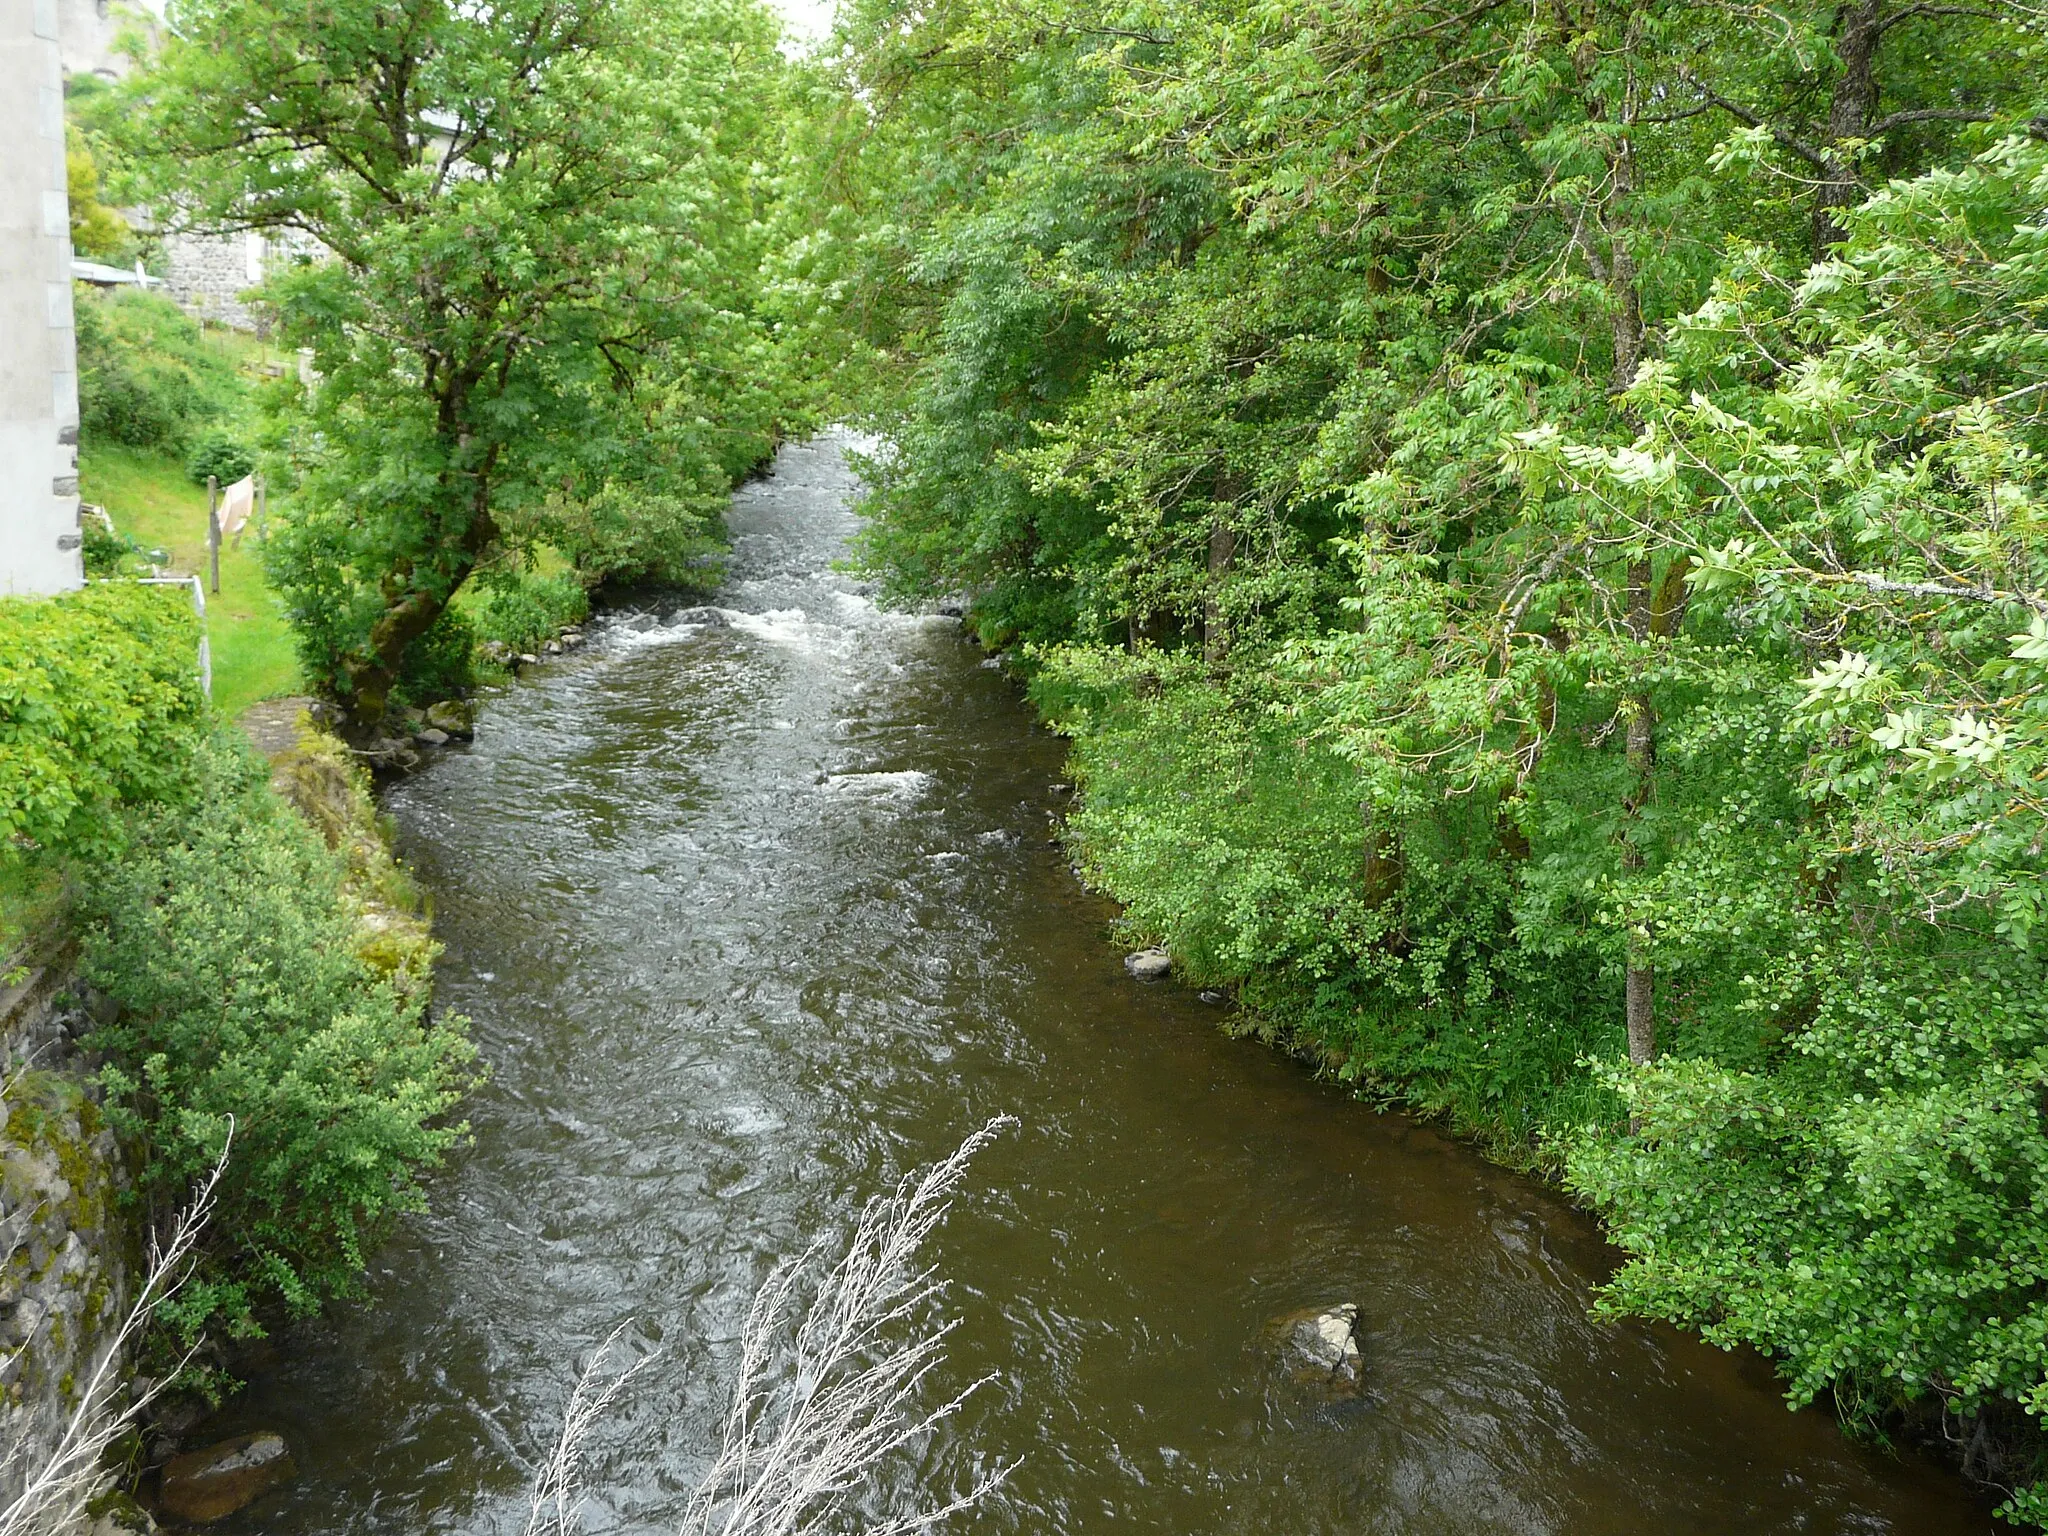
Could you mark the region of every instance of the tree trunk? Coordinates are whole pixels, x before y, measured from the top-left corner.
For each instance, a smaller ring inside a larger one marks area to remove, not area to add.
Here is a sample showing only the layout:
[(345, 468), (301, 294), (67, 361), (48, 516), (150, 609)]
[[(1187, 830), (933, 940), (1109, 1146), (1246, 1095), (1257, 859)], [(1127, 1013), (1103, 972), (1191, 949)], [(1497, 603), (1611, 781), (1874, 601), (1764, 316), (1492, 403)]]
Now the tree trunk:
[(1370, 940), (1394, 956), (1406, 955), (1408, 948), (1404, 916), (1399, 905), (1405, 878), (1405, 857), (1398, 829), (1367, 800), (1359, 805), (1365, 832), (1365, 849), (1360, 875), (1362, 905), (1370, 912), (1384, 913), (1383, 926)]
[(348, 734), (360, 744), (373, 740), (381, 733), (392, 689), (397, 683), (404, 653), (411, 642), (429, 629), (447, 606), (445, 601), (417, 587), (386, 608), (374, 623), (362, 653), (343, 664), (350, 690), (346, 701)]
[(1820, 260), (1846, 233), (1837, 216), (1860, 199), (1861, 185), (1845, 147), (1849, 141), (1866, 139), (1877, 118), (1879, 95), (1874, 62), (1886, 25), (1885, 0), (1854, 0), (1838, 7), (1835, 24), (1836, 52), (1841, 71), (1831, 96), (1825, 152), (1829, 163), (1816, 190), (1812, 224), (1813, 256)]
[[(1618, 392), (1632, 385), (1643, 354), (1644, 330), (1636, 269), (1617, 220), (1609, 220), (1610, 286), (1616, 307), (1613, 320), (1614, 386)], [(1623, 869), (1634, 872), (1645, 866), (1637, 823), (1654, 787), (1655, 745), (1653, 706), (1648, 691), (1637, 691), (1627, 699), (1627, 756), (1633, 782), (1625, 808)], [(1630, 1060), (1640, 1065), (1655, 1055), (1654, 975), (1646, 953), (1647, 939), (1631, 933), (1626, 960), (1626, 1022)], [(1630, 563), (1628, 574), (1628, 628), (1636, 640), (1648, 639), (1653, 621), (1652, 562), (1647, 555)], [(1635, 170), (1631, 141), (1625, 132), (1615, 144), (1612, 175), (1617, 198), (1634, 192)]]
[(343, 664), (348, 685), (346, 733), (359, 744), (366, 744), (381, 736), (392, 690), (399, 681), (404, 654), (411, 643), (430, 629), (499, 532), (489, 508), (490, 469), (496, 458), (494, 449), (483, 468), (471, 475), (468, 516), (462, 535), (450, 544), (427, 552), (429, 571), (424, 576), (417, 561), (394, 572), (385, 585), (387, 607), (374, 622), (362, 651)]
[(1365, 857), (1361, 873), (1362, 899), (1367, 907), (1375, 910), (1384, 907), (1398, 896), (1404, 879), (1404, 862), (1398, 836), (1375, 811), (1371, 802), (1367, 801), (1360, 808), (1366, 831)]
[(1653, 999), (1654, 973), (1650, 963), (1636, 954), (1637, 941), (1631, 939), (1631, 959), (1626, 974), (1626, 1020), (1629, 1057), (1632, 1063), (1639, 1065), (1647, 1064), (1655, 1058), (1655, 1021)]
[[(1579, 243), (1589, 265), (1610, 296), (1611, 390), (1618, 396), (1633, 385), (1646, 343), (1639, 278), (1627, 240), (1637, 173), (1631, 134), (1638, 116), (1640, 85), (1633, 67), (1634, 52), (1642, 40), (1640, 9), (1628, 14), (1623, 47), (1630, 61), (1621, 101), (1612, 104), (1586, 88), (1593, 77), (1594, 31), (1589, 25), (1576, 62), (1589, 121), (1607, 121), (1614, 129), (1607, 152), (1608, 188), (1581, 216), (1581, 230), (1589, 220), (1601, 237), (1597, 243), (1581, 234)], [(1630, 785), (1623, 802), (1621, 862), (1625, 873), (1641, 872), (1646, 862), (1639, 822), (1654, 790), (1655, 718), (1648, 690), (1638, 685), (1623, 696)], [(1630, 930), (1625, 960), (1626, 1022), (1630, 1059), (1647, 1063), (1655, 1054), (1654, 980), (1647, 935)], [(1647, 642), (1652, 635), (1657, 598), (1652, 589), (1654, 566), (1647, 553), (1628, 562), (1625, 629), (1636, 642)], [(1624, 421), (1641, 426), (1633, 411), (1623, 410)]]
[(1220, 513), (1212, 523), (1208, 543), (1208, 581), (1203, 601), (1204, 660), (1213, 669), (1221, 666), (1228, 654), (1227, 624), (1221, 613), (1220, 594), (1223, 582), (1232, 564), (1237, 536)]
[[(1622, 866), (1626, 873), (1639, 874), (1646, 865), (1639, 820), (1654, 791), (1656, 745), (1653, 701), (1646, 690), (1639, 689), (1626, 696), (1623, 705), (1626, 715), (1626, 756), (1632, 782), (1624, 803)], [(1640, 1065), (1655, 1056), (1655, 1022), (1652, 966), (1647, 956), (1647, 936), (1631, 928), (1627, 944), (1626, 977), (1626, 1021), (1630, 1060)], [(1653, 564), (1647, 556), (1629, 563), (1627, 627), (1635, 640), (1648, 641), (1655, 632), (1659, 594), (1653, 595)]]

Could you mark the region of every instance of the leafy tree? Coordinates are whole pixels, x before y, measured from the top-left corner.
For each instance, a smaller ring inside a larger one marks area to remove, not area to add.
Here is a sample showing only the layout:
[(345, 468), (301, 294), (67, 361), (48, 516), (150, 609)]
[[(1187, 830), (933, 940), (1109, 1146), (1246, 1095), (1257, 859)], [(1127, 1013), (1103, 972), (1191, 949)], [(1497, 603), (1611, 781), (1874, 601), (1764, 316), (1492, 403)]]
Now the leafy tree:
[(834, 164), (868, 214), (806, 269), (893, 372), (873, 414), (893, 446), (875, 469), (865, 558), (899, 597), (966, 592), (981, 636), (1017, 650), (1046, 713), (1071, 736), (1083, 797), (1069, 826), (1089, 872), (1196, 977), (1236, 985), (1262, 1027), (1289, 1031), (1339, 1072), (1567, 1170), (1635, 1256), (1610, 1299), (1776, 1352), (1799, 1399), (1825, 1389), (1873, 1426), (1945, 1408), (2010, 1441), (1998, 1482), (2033, 1480), (2017, 1404), (2039, 1409), (2048, 1360), (2023, 1300), (2036, 1290), (2039, 1009), (2041, 570), (2038, 41), (2020, 6), (1492, 4), (902, 6), (879, 0), (847, 12), (831, 63), (863, 110)]
[(133, 234), (124, 218), (101, 202), (99, 172), (91, 145), (75, 125), (67, 124), (66, 145), (66, 172), (71, 241), (76, 254), (112, 261), (126, 255), (132, 247)]
[(345, 702), (358, 730), (376, 729), (412, 646), (432, 629), (471, 570), (503, 545), (535, 538), (547, 503), (650, 497), (687, 507), (700, 525), (734, 473), (760, 454), (774, 411), (771, 370), (751, 311), (758, 236), (751, 165), (779, 68), (772, 23), (750, 0), (522, 0), (481, 10), (437, 0), (348, 0), (313, 11), (277, 0), (191, 0), (174, 8), (161, 63), (142, 80), (131, 132), (193, 223), (311, 239), (315, 251), (270, 287), (287, 342), (312, 346), (320, 380), (301, 400), (299, 510), (272, 539), (274, 574), (297, 621), (309, 676)]

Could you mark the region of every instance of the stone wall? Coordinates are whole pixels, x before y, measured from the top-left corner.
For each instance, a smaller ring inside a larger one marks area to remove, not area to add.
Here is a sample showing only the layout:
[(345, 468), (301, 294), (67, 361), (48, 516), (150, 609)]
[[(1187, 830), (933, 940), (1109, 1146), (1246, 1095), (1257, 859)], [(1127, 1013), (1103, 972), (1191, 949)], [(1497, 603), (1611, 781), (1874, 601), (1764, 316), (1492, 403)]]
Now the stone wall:
[(164, 237), (165, 291), (186, 310), (203, 321), (242, 330), (257, 330), (260, 321), (242, 296), (276, 267), (302, 256), (324, 259), (325, 249), (307, 237), (287, 232), (284, 236), (268, 237), (254, 233), (223, 235), (175, 234)]
[(258, 321), (240, 295), (263, 279), (265, 250), (260, 235), (208, 235), (174, 234), (164, 238), (165, 292), (189, 312), (206, 322), (252, 331)]
[(117, 1209), (122, 1164), (115, 1138), (102, 1119), (95, 1086), (82, 1070), (75, 1041), (90, 1022), (68, 996), (70, 954), (61, 948), (7, 959), (5, 977), (15, 983), (0, 993), (0, 1056), (4, 1056), (4, 1091), (0, 1091), (0, 1340), (0, 1447), (19, 1455), (0, 1469), (0, 1503), (17, 1493), (23, 1467), (39, 1465), (59, 1440), (90, 1376), (105, 1362), (140, 1266), (133, 1237)]

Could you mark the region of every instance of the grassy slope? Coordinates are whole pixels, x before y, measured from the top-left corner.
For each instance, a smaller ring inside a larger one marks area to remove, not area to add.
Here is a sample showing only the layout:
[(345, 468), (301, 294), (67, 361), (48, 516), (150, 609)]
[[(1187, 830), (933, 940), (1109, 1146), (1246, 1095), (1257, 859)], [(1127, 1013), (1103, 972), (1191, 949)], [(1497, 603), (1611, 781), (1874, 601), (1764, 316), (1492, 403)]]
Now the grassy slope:
[[(215, 704), (231, 717), (258, 700), (299, 690), (299, 671), (288, 623), (264, 580), (253, 522), (240, 547), (222, 546), (220, 595), (208, 594), (208, 626), (213, 660)], [(206, 490), (190, 482), (179, 463), (160, 453), (111, 445), (86, 448), (81, 454), (81, 489), (85, 500), (107, 506), (119, 531), (134, 536), (145, 549), (165, 549), (171, 573), (207, 575)]]

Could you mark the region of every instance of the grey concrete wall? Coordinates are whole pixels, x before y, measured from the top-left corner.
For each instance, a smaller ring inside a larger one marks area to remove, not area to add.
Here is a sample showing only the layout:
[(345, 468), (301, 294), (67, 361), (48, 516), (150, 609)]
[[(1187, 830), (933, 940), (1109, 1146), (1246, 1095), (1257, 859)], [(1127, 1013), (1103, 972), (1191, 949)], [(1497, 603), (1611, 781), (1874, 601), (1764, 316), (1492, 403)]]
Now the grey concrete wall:
[(56, 0), (0, 0), (0, 209), (0, 595), (48, 594), (82, 585), (76, 463), (78, 405), (64, 153), (62, 82)]

